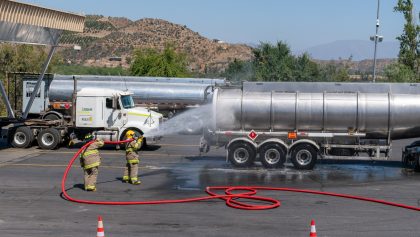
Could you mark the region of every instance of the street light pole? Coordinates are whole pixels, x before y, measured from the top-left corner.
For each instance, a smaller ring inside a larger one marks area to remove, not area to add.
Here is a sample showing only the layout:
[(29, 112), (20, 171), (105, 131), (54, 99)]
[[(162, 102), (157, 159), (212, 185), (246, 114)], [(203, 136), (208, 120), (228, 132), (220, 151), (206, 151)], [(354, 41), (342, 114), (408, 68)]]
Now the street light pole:
[[(376, 28), (376, 32), (374, 38), (375, 43), (374, 52), (374, 56), (373, 73), (373, 83), (375, 83), (376, 79), (376, 65), (377, 51), (377, 47), (379, 36), (378, 37), (379, 25), (380, 25), (379, 20), (379, 14), (380, 4), (380, 0), (378, 0), (377, 9), (377, 13)], [(381, 40), (382, 42), (382, 39)]]

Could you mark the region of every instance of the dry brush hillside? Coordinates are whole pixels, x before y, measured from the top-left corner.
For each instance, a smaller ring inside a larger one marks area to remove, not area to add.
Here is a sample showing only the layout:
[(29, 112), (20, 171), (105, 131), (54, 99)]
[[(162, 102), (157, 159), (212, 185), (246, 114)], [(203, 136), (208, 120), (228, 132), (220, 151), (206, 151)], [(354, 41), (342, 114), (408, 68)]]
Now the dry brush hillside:
[[(62, 54), (64, 59), (72, 63), (81, 63), (92, 66), (114, 66), (121, 65), (128, 68), (130, 62), (132, 53), (135, 48), (141, 48), (150, 47), (159, 49), (163, 49), (166, 43), (171, 43), (175, 45), (178, 50), (188, 55), (191, 70), (201, 72), (210, 71), (208, 70), (219, 72), (224, 70), (228, 64), (236, 58), (242, 60), (249, 60), (252, 56), (252, 52), (250, 47), (242, 44), (231, 44), (216, 40), (206, 38), (184, 26), (159, 19), (153, 19), (147, 18), (135, 21), (124, 18), (107, 17), (99, 16), (88, 16), (85, 25), (85, 31), (82, 33), (67, 33), (62, 37), (62, 42), (69, 45), (76, 44), (82, 46), (82, 51), (76, 51), (69, 47), (62, 48)], [(110, 61), (109, 57), (121, 57), (123, 61)]]

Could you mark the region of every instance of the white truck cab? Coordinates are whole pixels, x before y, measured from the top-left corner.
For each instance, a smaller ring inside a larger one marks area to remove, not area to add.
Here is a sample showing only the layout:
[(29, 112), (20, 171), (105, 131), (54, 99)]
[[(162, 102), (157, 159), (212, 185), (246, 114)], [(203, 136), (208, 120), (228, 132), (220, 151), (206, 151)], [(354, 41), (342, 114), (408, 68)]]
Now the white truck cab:
[(115, 139), (122, 139), (127, 130), (133, 130), (142, 134), (154, 129), (158, 128), (163, 116), (159, 113), (140, 107), (135, 107), (131, 92), (109, 89), (85, 88), (77, 92), (75, 124), (77, 128), (104, 128), (105, 130), (118, 131), (118, 135)]

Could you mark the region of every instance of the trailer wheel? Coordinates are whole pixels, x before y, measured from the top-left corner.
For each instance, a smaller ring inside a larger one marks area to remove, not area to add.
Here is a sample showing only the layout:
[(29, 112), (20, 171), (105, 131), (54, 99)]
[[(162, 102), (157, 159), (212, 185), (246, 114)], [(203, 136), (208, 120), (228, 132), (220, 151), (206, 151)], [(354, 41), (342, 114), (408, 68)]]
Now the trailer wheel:
[(256, 153), (255, 149), (249, 144), (245, 142), (236, 142), (232, 144), (231, 144), (228, 149), (228, 158), (231, 163), (236, 167), (248, 167), (252, 165), (253, 165), (254, 161), (255, 161)]
[(286, 160), (286, 153), (283, 147), (280, 145), (276, 143), (267, 143), (269, 144), (264, 144), (259, 150), (260, 160), (264, 167), (269, 168), (278, 168), (283, 166)]
[(296, 169), (305, 170), (311, 170), (315, 166), (317, 158), (317, 150), (312, 146), (308, 144), (300, 144), (295, 147), (294, 147), (291, 154), (291, 160), (293, 164)]
[(30, 128), (25, 126), (21, 126), (23, 127), (18, 127), (13, 134), (12, 140), (11, 141), (11, 145), (16, 148), (25, 148), (30, 147), (33, 141), (34, 137), (34, 136)]
[(56, 148), (60, 142), (60, 134), (58, 130), (54, 128), (49, 128), (41, 130), (37, 137), (38, 144), (42, 149), (51, 150)]

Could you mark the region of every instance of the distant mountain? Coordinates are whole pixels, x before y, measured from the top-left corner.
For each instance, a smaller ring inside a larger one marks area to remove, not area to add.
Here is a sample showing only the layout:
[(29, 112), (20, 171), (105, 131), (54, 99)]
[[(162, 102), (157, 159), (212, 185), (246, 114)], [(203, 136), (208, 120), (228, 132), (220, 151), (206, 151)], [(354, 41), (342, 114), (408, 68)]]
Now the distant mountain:
[[(299, 52), (298, 53), (308, 52), (314, 59), (324, 60), (328, 60), (347, 59), (352, 55), (352, 59), (358, 61), (368, 59), (372, 59), (374, 55), (374, 44), (372, 41), (354, 40), (342, 40), (316, 46), (315, 46)], [(397, 58), (399, 50), (399, 42), (378, 42), (377, 59), (390, 59)]]

